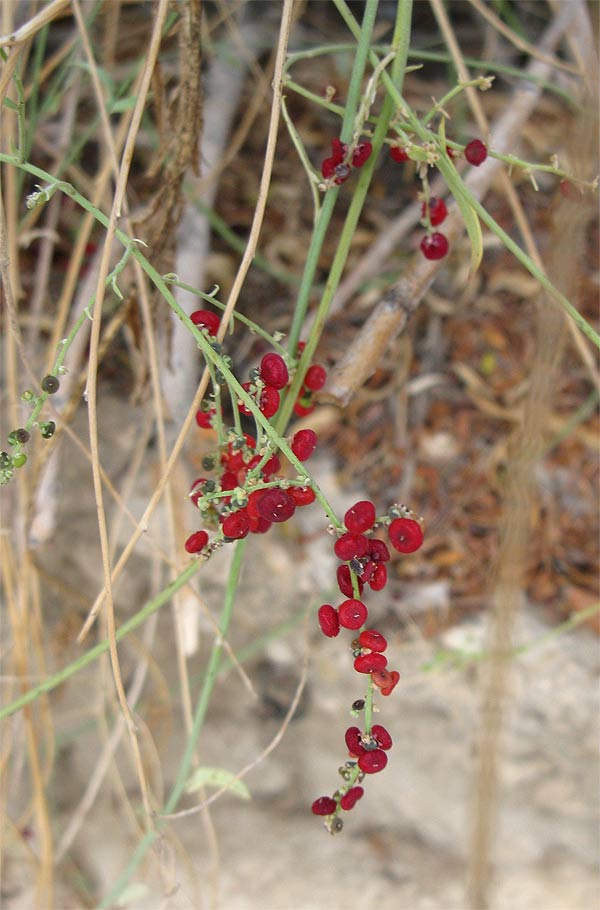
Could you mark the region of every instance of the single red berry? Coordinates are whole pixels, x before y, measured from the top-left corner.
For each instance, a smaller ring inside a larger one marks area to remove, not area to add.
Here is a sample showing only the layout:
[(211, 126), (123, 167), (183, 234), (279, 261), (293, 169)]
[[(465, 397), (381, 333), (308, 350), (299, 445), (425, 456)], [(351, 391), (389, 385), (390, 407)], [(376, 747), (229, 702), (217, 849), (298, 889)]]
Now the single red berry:
[(449, 244), (445, 235), (439, 232), (434, 232), (424, 237), (421, 242), (420, 248), (424, 256), (429, 260), (439, 260), (445, 257), (449, 249)]
[(304, 384), (307, 389), (311, 391), (319, 391), (325, 384), (327, 376), (327, 372), (323, 366), (316, 364), (309, 367), (304, 378)]
[(427, 208), (429, 208), (429, 219), (432, 226), (436, 226), (442, 223), (445, 219), (447, 215), (447, 208), (444, 200), (437, 197), (431, 197), (429, 200), (429, 207), (425, 201), (422, 205), (422, 215), (425, 219), (427, 212)]
[(278, 473), (281, 467), (281, 463), (279, 457), (274, 453), (267, 461), (264, 465), (261, 472), (265, 478), (269, 478), (273, 475)]
[(316, 498), (314, 490), (309, 487), (300, 487), (294, 486), (289, 488), (288, 492), (294, 501), (297, 507), (305, 506), (311, 504)]
[(304, 405), (297, 401), (294, 406), (293, 410), (295, 415), (301, 417), (307, 416), (313, 412), (315, 408), (315, 406), (311, 404), (309, 405)]
[(368, 580), (369, 585), (373, 591), (380, 591), (387, 585), (387, 570), (384, 563), (376, 564), (376, 568), (372, 575)]
[(467, 144), (464, 150), (464, 154), (467, 162), (474, 166), (480, 166), (485, 161), (488, 156), (487, 146), (480, 139), (475, 139)]
[(278, 390), (283, 389), (287, 384), (289, 380), (289, 373), (283, 357), (276, 353), (267, 353), (262, 358), (259, 369), (260, 376), (266, 384)]
[(257, 519), (260, 517), (260, 513), (258, 509), (258, 503), (264, 494), (265, 490), (255, 490), (249, 494), (246, 506), (246, 510), (250, 519)]
[[(376, 670), (382, 670), (386, 668), (387, 664), (387, 658), (382, 654), (377, 652), (373, 652), (368, 654), (362, 654), (354, 659), (354, 669), (358, 672), (368, 674)], [(353, 628), (359, 628), (357, 626)]]
[(342, 809), (347, 811), (351, 810), (359, 799), (361, 799), (364, 794), (364, 789), (360, 786), (356, 786), (349, 789), (340, 799), (340, 805)]
[(376, 511), (372, 501), (360, 501), (356, 503), (345, 513), (344, 520), (345, 527), (351, 532), (356, 534), (360, 534), (372, 528), (376, 517)]
[(229, 471), (225, 471), (222, 475), (220, 479), (220, 486), (222, 491), (227, 491), (235, 489), (237, 485), (237, 478), (235, 474)]
[(261, 534), (265, 533), (269, 530), (271, 526), (271, 522), (266, 520), (260, 516), (258, 517), (249, 516), (249, 532), (255, 534), (259, 533)]
[(346, 533), (336, 540), (334, 547), (334, 551), (336, 555), (340, 560), (347, 561), (357, 558), (359, 559), (368, 554), (369, 543), (367, 538), (362, 535), (356, 534)]
[(388, 731), (380, 724), (374, 724), (371, 729), (371, 735), (376, 741), (379, 747), (384, 750), (388, 750), (392, 747), (393, 743), (392, 739)]
[(383, 635), (376, 630), (363, 630), (359, 636), (359, 643), (362, 648), (368, 648), (372, 651), (377, 652), (384, 652), (387, 647), (387, 641)]
[(268, 385), (262, 390), (259, 407), (262, 414), (267, 418), (273, 417), (279, 408), (280, 400), (280, 395), (276, 388)]
[[(340, 565), (337, 570), (337, 580), (341, 593), (350, 598), (354, 597), (351, 574), (348, 565)], [(361, 594), (364, 587), (364, 584), (360, 578), (357, 578), (359, 594)]]
[(398, 671), (392, 670), (390, 673), (391, 680), (389, 685), (380, 687), (381, 694), (384, 696), (389, 696), (392, 692), (395, 687), (398, 683), (400, 679), (400, 675)]
[(383, 540), (376, 538), (371, 538), (369, 541), (369, 554), (372, 561), (379, 563), (389, 561), (390, 555), (387, 545)]
[(424, 536), (423, 531), (419, 523), (413, 519), (405, 518), (397, 518), (390, 523), (388, 530), (389, 537), (392, 545), (397, 551), (405, 554), (412, 553), (419, 549), (423, 542)]
[(394, 682), (390, 672), (386, 669), (381, 670), (376, 670), (371, 672), (370, 676), (372, 681), (377, 688), (384, 688), (389, 686)]
[(202, 530), (194, 533), (188, 538), (185, 544), (185, 548), (188, 553), (193, 554), (200, 552), (207, 544), (209, 539), (206, 531)]
[(367, 141), (359, 144), (355, 149), (352, 156), (352, 167), (359, 168), (363, 166), (369, 158), (372, 152), (372, 144)]
[(387, 755), (383, 750), (379, 749), (365, 752), (358, 757), (358, 766), (363, 772), (368, 774), (372, 773), (376, 773), (384, 769), (387, 764)]
[(214, 408), (207, 411), (198, 410), (196, 414), (196, 422), (199, 427), (205, 429), (210, 429), (212, 426), (212, 418), (216, 412)]
[(249, 532), (250, 527), (250, 523), (248, 515), (245, 509), (241, 509), (228, 515), (223, 521), (222, 526), (223, 533), (225, 537), (233, 540), (245, 538)]
[(323, 604), (318, 611), (318, 621), (323, 634), (329, 637), (335, 637), (339, 634), (340, 626), (338, 612), (334, 607), (328, 604)]
[(398, 146), (390, 146), (390, 158), (397, 163), (401, 163), (409, 160), (409, 156), (405, 148)]
[(216, 335), (220, 324), (220, 319), (218, 315), (211, 311), (203, 309), (195, 311), (191, 314), (190, 319), (195, 325), (206, 328), (211, 335)]
[(284, 490), (277, 488), (272, 488), (264, 491), (263, 496), (258, 500), (257, 507), (260, 516), (269, 521), (278, 523), (287, 521), (294, 514), (296, 506), (291, 496)]
[(348, 599), (341, 604), (338, 611), (340, 625), (347, 629), (353, 630), (357, 630), (367, 621), (368, 612), (365, 604), (358, 600), (354, 599)]
[(316, 815), (321, 816), (325, 816), (335, 813), (337, 806), (335, 800), (328, 796), (322, 796), (313, 802), (312, 807), (312, 812)]
[(299, 461), (303, 462), (309, 459), (313, 453), (317, 444), (317, 435), (312, 429), (304, 429), (295, 433), (292, 439), (290, 447), (293, 453), (295, 454)]
[(345, 742), (350, 754), (357, 757), (365, 752), (364, 746), (362, 742), (360, 728), (354, 726), (347, 729), (345, 733)]

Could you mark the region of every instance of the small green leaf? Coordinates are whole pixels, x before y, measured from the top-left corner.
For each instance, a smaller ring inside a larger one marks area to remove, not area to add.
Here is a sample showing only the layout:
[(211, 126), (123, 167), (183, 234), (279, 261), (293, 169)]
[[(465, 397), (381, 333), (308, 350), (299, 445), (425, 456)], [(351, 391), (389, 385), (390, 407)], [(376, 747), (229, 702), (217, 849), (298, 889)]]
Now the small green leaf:
[(229, 789), (238, 797), (246, 800), (251, 798), (250, 792), (245, 783), (241, 780), (236, 779), (235, 775), (225, 769), (213, 767), (201, 767), (194, 772), (189, 779), (186, 785), (186, 792), (193, 792), (204, 786)]

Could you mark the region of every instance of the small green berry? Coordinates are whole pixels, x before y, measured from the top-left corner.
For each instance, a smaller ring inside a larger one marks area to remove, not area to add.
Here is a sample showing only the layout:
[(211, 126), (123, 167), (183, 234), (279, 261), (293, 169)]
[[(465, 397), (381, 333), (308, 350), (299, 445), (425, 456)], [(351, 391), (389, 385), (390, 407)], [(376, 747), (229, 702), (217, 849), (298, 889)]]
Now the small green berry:
[(5, 451), (0, 451), (0, 469), (4, 469), (9, 468), (12, 464), (12, 460), (9, 454)]
[(216, 461), (215, 462), (215, 457), (211, 455), (208, 455), (203, 457), (201, 462), (202, 466), (205, 470), (210, 471), (214, 469)]
[(51, 374), (47, 374), (43, 379), (41, 383), (41, 387), (43, 391), (49, 394), (53, 394), (57, 392), (60, 386), (60, 383), (57, 377)]
[(12, 462), (14, 468), (20, 468), (25, 464), (27, 460), (27, 455), (22, 452), (21, 453), (13, 457)]
[(55, 433), (56, 425), (54, 421), (47, 421), (39, 424), (39, 429), (41, 434), (43, 438), (47, 439), (52, 437)]
[(28, 431), (24, 428), (17, 428), (9, 433), (8, 437), (8, 441), (11, 446), (28, 443), (30, 436)]
[(34, 395), (33, 391), (28, 389), (23, 392), (21, 396), (21, 400), (25, 402), (29, 402), (33, 400), (35, 396)]

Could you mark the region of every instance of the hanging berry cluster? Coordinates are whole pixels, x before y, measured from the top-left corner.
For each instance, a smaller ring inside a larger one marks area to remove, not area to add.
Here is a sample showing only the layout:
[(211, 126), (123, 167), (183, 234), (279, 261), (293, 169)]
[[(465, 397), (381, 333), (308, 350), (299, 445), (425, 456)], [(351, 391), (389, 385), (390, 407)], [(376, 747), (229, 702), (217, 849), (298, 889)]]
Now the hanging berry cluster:
[[(202, 476), (193, 482), (190, 492), (191, 502), (201, 511), (205, 525), (219, 531), (209, 545), (209, 533), (204, 529), (196, 531), (185, 542), (187, 553), (208, 556), (223, 543), (242, 539), (251, 533), (266, 533), (272, 524), (286, 522), (294, 515), (296, 508), (310, 505), (316, 498), (307, 476), (299, 476), (291, 479), (283, 475), (280, 454), (268, 439), (262, 438), (259, 443), (254, 435), (242, 431), (238, 416), (235, 427), (225, 428), (223, 408), (218, 405), (221, 397), (214, 395), (203, 402), (195, 418), (199, 428), (220, 430), (218, 449), (203, 458), (202, 465), (214, 477)], [(284, 358), (275, 351), (263, 355), (258, 368), (251, 371), (249, 381), (242, 383), (242, 387), (266, 419), (272, 419), (278, 412), (282, 393), (290, 384), (290, 374)], [(307, 369), (294, 411), (304, 416), (314, 410), (313, 393), (324, 386), (327, 372), (321, 365), (313, 364)], [(299, 430), (287, 441), (291, 451), (298, 461), (305, 462), (312, 456), (317, 444), (317, 434), (309, 428)], [(198, 310), (191, 314), (191, 322), (204, 330), (212, 345), (229, 365), (230, 361), (222, 352), (215, 338), (220, 322), (219, 317), (211, 310)], [(236, 406), (240, 415), (252, 416), (252, 411), (243, 401), (237, 401)], [(297, 351), (301, 353), (305, 344), (299, 343)]]
[(366, 696), (352, 703), (352, 713), (356, 718), (364, 709), (364, 725), (362, 730), (357, 726), (350, 726), (344, 736), (350, 758), (338, 769), (344, 783), (330, 796), (319, 797), (312, 805), (312, 813), (325, 818), (325, 826), (333, 834), (343, 829), (342, 811), (350, 811), (364, 794), (363, 782), (366, 776), (383, 770), (387, 764), (387, 751), (392, 747), (392, 738), (384, 726), (372, 723), (374, 689), (384, 696), (389, 696), (399, 681), (399, 671), (388, 668), (387, 641), (380, 631), (368, 627), (368, 609), (362, 598), (366, 585), (373, 591), (383, 590), (387, 582), (386, 562), (390, 559), (389, 547), (382, 538), (369, 536), (376, 526), (385, 525), (390, 544), (397, 551), (405, 554), (415, 552), (423, 542), (423, 527), (410, 510), (403, 506), (393, 506), (382, 519), (377, 519), (374, 504), (369, 501), (360, 501), (351, 507), (344, 516), (344, 526), (336, 540), (333, 549), (341, 563), (337, 569), (337, 581), (340, 592), (345, 598), (337, 608), (330, 604), (323, 604), (318, 611), (318, 621), (323, 634), (331, 638), (337, 637), (342, 628), (357, 634), (350, 643), (355, 672), (370, 677)]
[[(434, 228), (442, 224), (448, 214), (444, 200), (429, 196), (429, 187), (426, 174), (428, 165), (434, 163), (436, 152), (411, 142), (405, 145), (397, 144), (396, 140), (392, 140), (394, 144), (390, 145), (390, 158), (398, 164), (413, 159), (425, 165), (419, 172), (423, 185), (422, 224), (426, 232), (420, 243), (421, 252), (428, 260), (439, 260), (445, 257), (449, 250), (449, 243), (446, 235)], [(340, 185), (346, 181), (351, 173), (352, 168), (360, 168), (370, 157), (372, 150), (371, 142), (365, 141), (350, 147), (338, 138), (334, 138), (331, 143), (332, 155), (322, 160), (321, 173), (329, 184)], [(458, 146), (446, 146), (446, 152), (451, 159), (455, 159), (462, 154), (468, 163), (478, 168), (488, 157), (487, 147), (480, 139), (473, 139), (462, 148)]]

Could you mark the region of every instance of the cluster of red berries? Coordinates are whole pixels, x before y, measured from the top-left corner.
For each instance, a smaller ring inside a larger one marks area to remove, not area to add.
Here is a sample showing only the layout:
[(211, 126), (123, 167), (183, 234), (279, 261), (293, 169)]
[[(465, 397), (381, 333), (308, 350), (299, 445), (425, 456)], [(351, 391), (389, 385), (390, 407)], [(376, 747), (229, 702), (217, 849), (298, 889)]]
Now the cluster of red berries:
[[(373, 688), (378, 689), (382, 696), (389, 696), (400, 680), (398, 670), (388, 670), (387, 641), (379, 630), (366, 628), (369, 612), (361, 597), (366, 584), (374, 591), (382, 590), (387, 582), (386, 562), (391, 558), (387, 543), (382, 538), (367, 536), (377, 524), (386, 523), (390, 545), (403, 554), (415, 552), (423, 543), (423, 529), (411, 511), (402, 506), (394, 506), (383, 520), (378, 521), (373, 503), (365, 500), (355, 503), (344, 515), (344, 528), (335, 541), (334, 552), (341, 562), (337, 570), (337, 581), (340, 592), (346, 598), (337, 608), (330, 604), (323, 604), (318, 611), (318, 622), (323, 634), (330, 638), (337, 637), (342, 627), (359, 634), (350, 642), (355, 671), (369, 676), (371, 683), (367, 699), (372, 699)], [(365, 732), (354, 726), (346, 730), (345, 739), (350, 758), (339, 770), (345, 784), (331, 796), (322, 796), (312, 804), (313, 814), (326, 817), (326, 826), (332, 834), (343, 828), (340, 810), (349, 811), (363, 795), (362, 782), (365, 776), (383, 770), (387, 763), (387, 753), (393, 742), (387, 730), (379, 724), (371, 725), (369, 720)], [(360, 699), (352, 705), (355, 715), (366, 706), (365, 699)]]
[[(209, 555), (222, 541), (240, 540), (250, 533), (266, 533), (273, 523), (281, 523), (291, 519), (297, 507), (307, 506), (315, 500), (315, 491), (300, 480), (289, 480), (281, 475), (281, 461), (278, 453), (267, 445), (259, 447), (254, 436), (230, 429), (225, 440), (216, 452), (203, 457), (202, 465), (205, 469), (216, 474), (216, 478), (200, 477), (193, 482), (190, 492), (191, 502), (200, 509), (207, 524), (222, 531), (208, 548), (209, 536), (205, 529), (197, 531), (186, 540), (185, 547), (188, 553)], [(281, 354), (268, 352), (243, 386), (265, 417), (270, 418), (276, 414), (280, 403), (280, 392), (291, 382), (288, 368)], [(296, 411), (305, 414), (314, 409), (310, 396), (325, 384), (326, 372), (322, 366), (314, 364), (306, 372), (301, 393), (302, 404), (296, 403)], [(299, 461), (304, 462), (310, 458), (317, 445), (317, 434), (311, 429), (300, 429), (289, 440), (290, 449)], [(212, 311), (200, 310), (191, 315), (192, 322), (204, 328), (211, 337), (215, 336), (220, 320)], [(211, 429), (216, 413), (215, 401), (205, 400), (195, 417), (200, 428)], [(237, 405), (241, 413), (250, 416), (251, 412), (241, 400)]]
[(321, 167), (321, 174), (325, 179), (332, 180), (335, 185), (341, 185), (347, 180), (351, 173), (352, 168), (361, 168), (370, 157), (372, 150), (372, 144), (367, 141), (358, 144), (354, 149), (350, 157), (348, 159), (348, 145), (338, 138), (334, 138), (331, 143), (332, 152), (331, 156), (323, 160)]
[[(447, 255), (449, 248), (448, 238), (442, 232), (431, 229), (438, 226), (446, 219), (447, 209), (443, 200), (434, 197), (423, 203), (422, 212), (423, 223), (428, 231), (421, 241), (420, 249), (427, 260), (440, 260)], [(474, 166), (480, 166), (486, 159), (488, 155), (487, 147), (479, 138), (469, 142), (464, 149), (464, 156), (468, 163)], [(409, 155), (406, 149), (400, 146), (390, 146), (390, 156), (394, 162), (400, 163), (409, 160)], [(446, 151), (450, 158), (455, 158), (457, 153), (452, 147), (447, 146)]]

